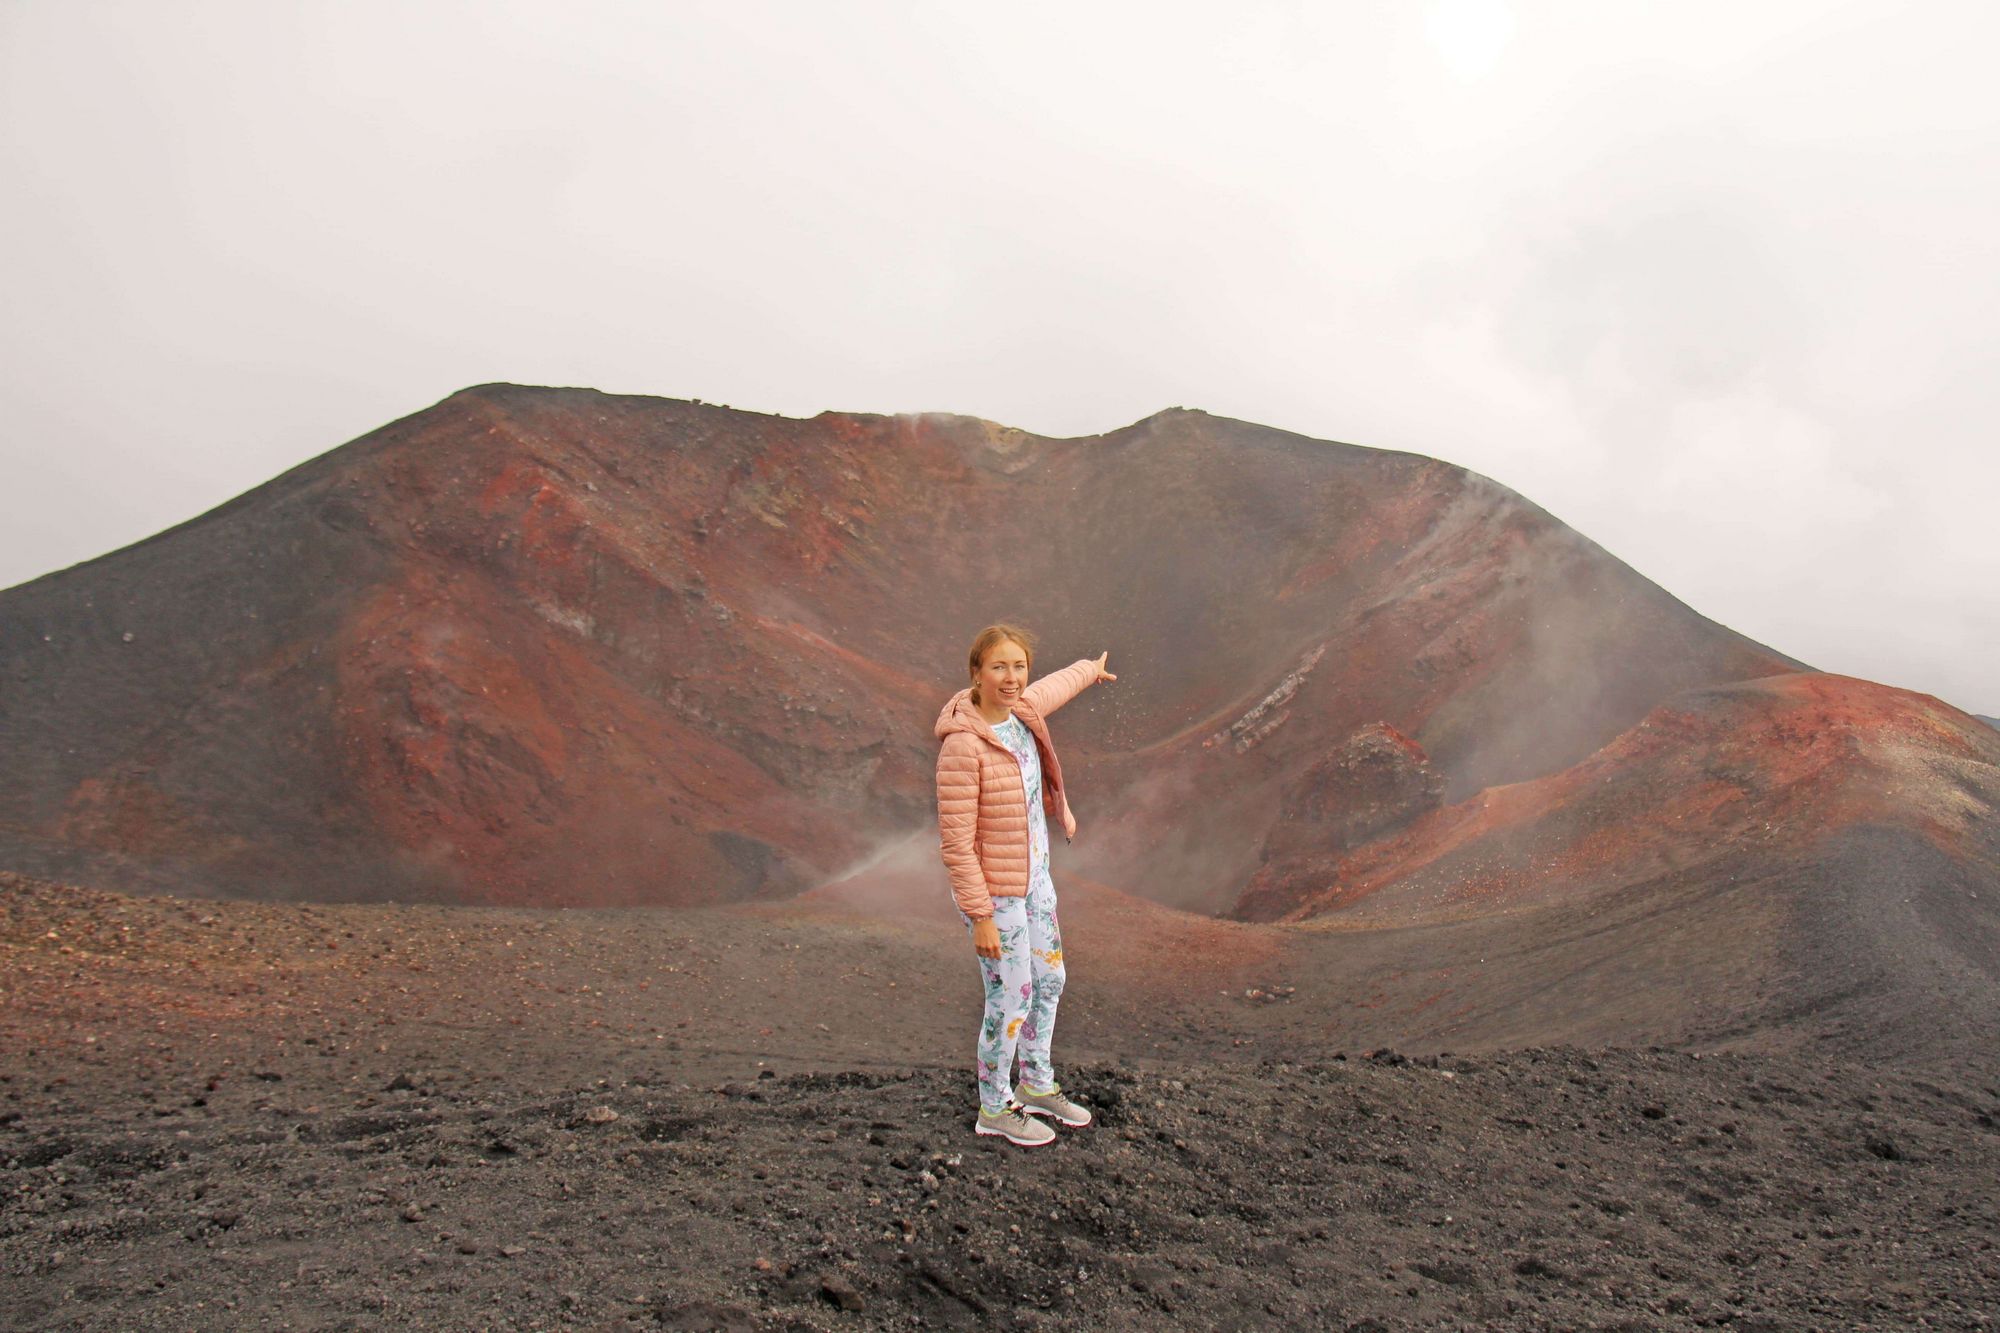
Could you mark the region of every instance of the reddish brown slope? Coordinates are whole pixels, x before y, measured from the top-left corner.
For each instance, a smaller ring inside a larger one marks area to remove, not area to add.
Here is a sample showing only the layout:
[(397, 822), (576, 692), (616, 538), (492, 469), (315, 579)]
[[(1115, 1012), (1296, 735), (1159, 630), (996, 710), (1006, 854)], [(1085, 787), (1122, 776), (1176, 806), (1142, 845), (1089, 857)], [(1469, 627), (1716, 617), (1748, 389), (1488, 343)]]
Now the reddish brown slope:
[(2000, 805), (2000, 735), (1933, 697), (1830, 673), (1796, 673), (1690, 691), (1676, 696), (1578, 765), (1538, 779), (1489, 788), (1460, 803), (1426, 813), (1393, 834), (1318, 859), (1307, 853), (1265, 864), (1240, 899), (1237, 914), (1248, 918), (1301, 920), (1336, 914), (1341, 921), (1411, 924), (1483, 915), (1577, 898), (1708, 866), (1719, 881), (1746, 862), (1804, 865), (1827, 838), (1857, 826), (1898, 826), (2000, 886), (2000, 862), (1992, 861), (1995, 807)]
[(1353, 733), (1384, 722), (1426, 752), (1445, 800), (1567, 769), (1680, 690), (1801, 669), (1800, 665), (1706, 620), (1516, 494), (1448, 463), (1320, 441), (1177, 409), (1100, 437), (1055, 441), (959, 416), (781, 418), (667, 400), (498, 385), (464, 391), (141, 544), (0, 595), (0, 860), (23, 870), (116, 886), (281, 897), (412, 898), (511, 903), (698, 903), (787, 894), (838, 873), (930, 820), (931, 717), (962, 674), (963, 644), (988, 619), (1022, 617), (1044, 634), (1042, 669), (1109, 648), (1122, 680), (1083, 698), (1059, 721), (1080, 822), (1075, 869), (1167, 904), (1219, 911), (1234, 902), (1278, 823)]

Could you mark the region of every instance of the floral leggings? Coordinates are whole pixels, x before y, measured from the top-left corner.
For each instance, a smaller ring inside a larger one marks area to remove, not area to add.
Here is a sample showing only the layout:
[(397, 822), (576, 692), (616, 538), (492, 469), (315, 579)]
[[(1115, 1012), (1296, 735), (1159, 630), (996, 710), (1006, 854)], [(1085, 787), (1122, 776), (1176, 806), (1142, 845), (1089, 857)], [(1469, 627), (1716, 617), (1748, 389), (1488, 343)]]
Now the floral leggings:
[[(982, 976), (985, 1000), (977, 1047), (978, 1084), (982, 1108), (996, 1114), (1013, 1101), (1011, 1078), (1018, 1050), (1023, 1085), (1034, 1091), (1057, 1087), (1049, 1055), (1056, 1008), (1066, 981), (1054, 888), (1045, 873), (1032, 876), (1028, 895), (993, 897), (993, 918), (1000, 938), (1001, 956), (996, 960), (974, 955)], [(961, 912), (969, 934), (973, 928), (972, 919)]]

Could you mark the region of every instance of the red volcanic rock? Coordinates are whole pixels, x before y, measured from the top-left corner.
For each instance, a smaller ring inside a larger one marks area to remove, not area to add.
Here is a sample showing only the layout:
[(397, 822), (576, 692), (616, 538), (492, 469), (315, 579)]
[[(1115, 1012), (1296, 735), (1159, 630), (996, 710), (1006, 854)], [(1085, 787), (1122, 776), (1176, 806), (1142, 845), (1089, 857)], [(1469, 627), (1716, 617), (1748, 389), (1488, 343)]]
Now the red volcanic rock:
[(1307, 770), (1302, 781), (1287, 795), (1280, 822), (1264, 845), (1267, 857), (1275, 860), (1307, 848), (1343, 847), (1362, 842), (1439, 805), (1445, 785), (1420, 746), (1386, 723), (1375, 723), (1356, 732), (1336, 751)]
[[(662, 399), (491, 384), (452, 395), (150, 540), (0, 594), (0, 864), (110, 888), (285, 898), (411, 899), (541, 905), (690, 904), (785, 896), (842, 875), (931, 822), (935, 708), (963, 680), (965, 644), (983, 623), (1019, 617), (1041, 634), (1040, 668), (1109, 650), (1120, 680), (1080, 698), (1059, 721), (1079, 825), (1070, 870), (1164, 904), (1218, 913), (1233, 906), (1331, 745), (1378, 721), (1422, 747), (1450, 802), (1570, 770), (1676, 694), (1809, 669), (1703, 618), (1514, 492), (1453, 465), (1174, 409), (1101, 436), (1054, 440), (962, 416), (827, 414), (801, 420)], [(1336, 813), (1313, 857), (1353, 842), (1368, 821)]]
[(1404, 924), (1492, 914), (1644, 883), (1671, 874), (1730, 884), (1779, 867), (1810, 865), (1818, 848), (1846, 830), (1891, 827), (1916, 835), (1972, 881), (2000, 879), (2000, 833), (1991, 814), (2000, 803), (2000, 734), (1933, 697), (1836, 674), (1796, 673), (1688, 691), (1667, 701), (1585, 761), (1540, 779), (1490, 788), (1332, 860), (1314, 885), (1297, 879), (1244, 900), (1238, 911), (1263, 919), (1320, 917)]
[(1264, 862), (1246, 888), (1234, 914), (1248, 920), (1274, 919), (1295, 905), (1298, 898), (1331, 878), (1340, 857), (1349, 849), (1398, 828), (1441, 804), (1445, 783), (1419, 745), (1386, 723), (1375, 723), (1356, 732), (1334, 752), (1313, 765), (1285, 796), (1279, 819), (1265, 839), (1261, 854)]

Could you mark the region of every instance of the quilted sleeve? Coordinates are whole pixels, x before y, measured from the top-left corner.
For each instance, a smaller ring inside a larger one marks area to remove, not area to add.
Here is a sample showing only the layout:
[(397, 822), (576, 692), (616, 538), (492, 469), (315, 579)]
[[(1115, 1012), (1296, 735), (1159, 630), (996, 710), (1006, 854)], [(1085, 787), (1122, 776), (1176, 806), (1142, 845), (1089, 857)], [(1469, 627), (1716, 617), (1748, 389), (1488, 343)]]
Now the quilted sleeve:
[(1025, 698), (1044, 717), (1049, 716), (1097, 680), (1096, 659), (1081, 659), (1062, 670), (1034, 681), (1023, 692)]
[(975, 835), (980, 789), (978, 740), (966, 732), (947, 734), (940, 748), (936, 777), (941, 853), (950, 878), (952, 895), (959, 909), (974, 920), (993, 915), (992, 902), (976, 852)]

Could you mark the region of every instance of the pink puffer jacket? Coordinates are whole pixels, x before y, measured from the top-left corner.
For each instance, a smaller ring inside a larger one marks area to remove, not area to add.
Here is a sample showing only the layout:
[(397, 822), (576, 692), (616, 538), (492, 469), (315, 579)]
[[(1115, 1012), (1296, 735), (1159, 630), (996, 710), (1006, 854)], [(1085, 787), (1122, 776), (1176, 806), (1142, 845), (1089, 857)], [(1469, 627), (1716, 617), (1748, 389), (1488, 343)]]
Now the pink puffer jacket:
[[(934, 730), (942, 743), (937, 768), (937, 796), (942, 854), (957, 907), (973, 920), (991, 916), (993, 896), (1025, 896), (1029, 877), (1029, 837), (1025, 787), (1020, 765), (983, 719), (968, 687), (955, 694), (943, 707)], [(1044, 809), (1052, 826), (1060, 824), (1069, 840), (1077, 829), (1064, 792), (1061, 771), (1044, 719), (1098, 679), (1098, 668), (1094, 659), (1084, 659), (1027, 685), (1011, 709), (1035, 739), (1041, 765)]]

